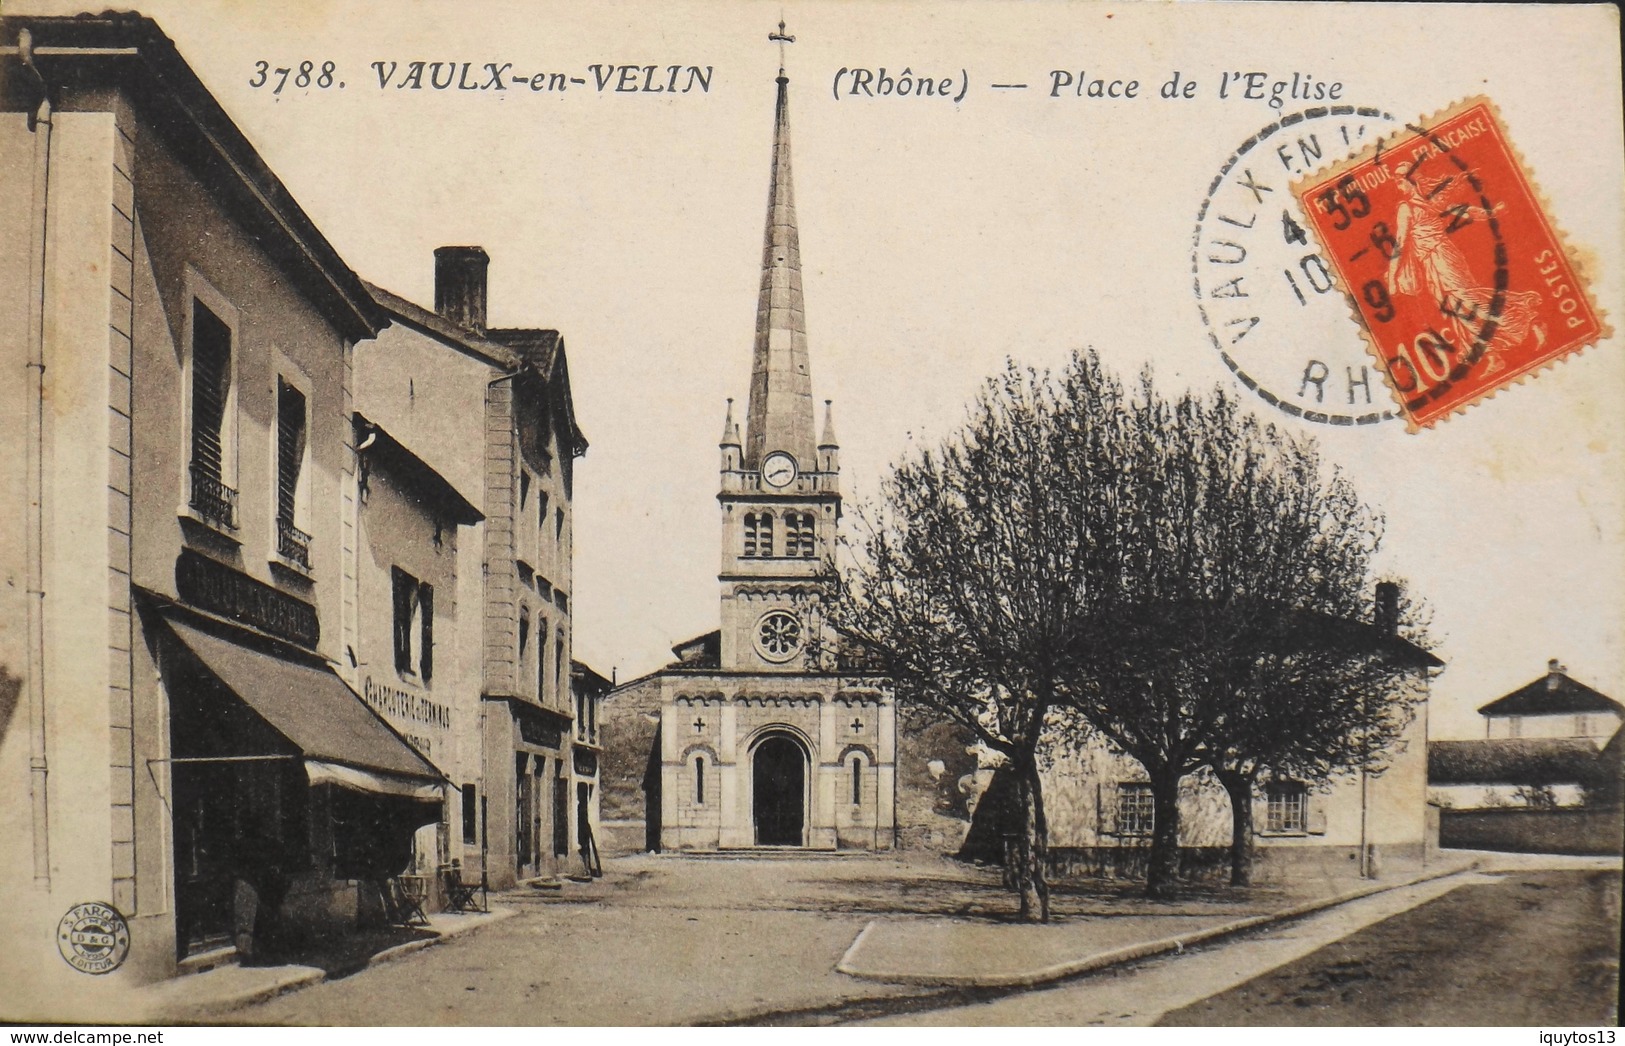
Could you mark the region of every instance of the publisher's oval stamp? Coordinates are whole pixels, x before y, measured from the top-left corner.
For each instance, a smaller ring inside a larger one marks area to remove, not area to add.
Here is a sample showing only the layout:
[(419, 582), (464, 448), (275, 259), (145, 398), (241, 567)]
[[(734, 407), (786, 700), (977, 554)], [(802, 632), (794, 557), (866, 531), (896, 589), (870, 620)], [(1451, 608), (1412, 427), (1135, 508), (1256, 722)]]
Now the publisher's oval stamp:
[(76, 905), (67, 911), (59, 923), (57, 931), (57, 944), (63, 959), (80, 972), (99, 975), (109, 973), (119, 968), (128, 956), (130, 935), (126, 920), (117, 910), (106, 904), (92, 902)]
[(1192, 268), (1197, 305), (1210, 344), (1239, 381), (1277, 409), (1307, 421), (1338, 425), (1371, 425), (1397, 416), (1362, 340), (1349, 321), (1349, 305), (1336, 286), (1332, 266), (1312, 236), (1301, 201), (1290, 191), (1293, 182), (1328, 168), (1399, 126), (1396, 118), (1380, 109), (1350, 105), (1317, 106), (1281, 117), (1243, 141), (1214, 177), (1198, 212), (1193, 245)]
[(1349, 159), (1295, 181), (1292, 190), (1352, 312), (1354, 324), (1410, 431), (1428, 428), (1612, 334), (1491, 101), (1478, 96), (1388, 133)]

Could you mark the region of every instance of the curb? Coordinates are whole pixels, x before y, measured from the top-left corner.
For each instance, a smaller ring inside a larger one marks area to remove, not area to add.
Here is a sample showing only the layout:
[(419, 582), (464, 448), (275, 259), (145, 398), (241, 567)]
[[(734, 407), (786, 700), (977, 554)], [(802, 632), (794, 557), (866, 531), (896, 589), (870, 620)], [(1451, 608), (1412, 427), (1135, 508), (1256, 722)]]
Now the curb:
[[(329, 978), (328, 971), (315, 967), (301, 967), (298, 974), (291, 974), (275, 983), (242, 990), (231, 995), (178, 1006), (169, 1011), (153, 1010), (156, 1017), (185, 1021), (196, 1020), (253, 1005), (324, 982)], [(517, 914), (517, 909), (497, 908), (488, 913), (489, 917), (478, 924), (439, 932), (437, 936), (408, 942), (383, 950), (368, 958), (365, 968), (369, 969), (458, 937), (472, 933)]]
[(475, 925), (440, 932), (437, 936), (404, 943), (381, 951), (369, 957), (366, 966), (372, 968), (442, 943), (447, 940), (475, 932), (511, 917), (518, 912), (513, 908), (497, 908), (485, 914), (489, 917)]
[(1032, 987), (1169, 952), (1181, 952), (1191, 946), (1246, 932), (1267, 925), (1289, 921), (1370, 896), (1476, 870), (1480, 863), (1475, 861), (1470, 866), (1444, 869), (1399, 882), (1375, 884), (1330, 897), (1313, 900), (1275, 912), (1253, 916), (1190, 933), (1131, 945), (1022, 973), (983, 975), (943, 975), (864, 972), (850, 968), (847, 962), (874, 923), (866, 925), (835, 967), (836, 972), (862, 980), (912, 986), (950, 988), (1011, 988)]

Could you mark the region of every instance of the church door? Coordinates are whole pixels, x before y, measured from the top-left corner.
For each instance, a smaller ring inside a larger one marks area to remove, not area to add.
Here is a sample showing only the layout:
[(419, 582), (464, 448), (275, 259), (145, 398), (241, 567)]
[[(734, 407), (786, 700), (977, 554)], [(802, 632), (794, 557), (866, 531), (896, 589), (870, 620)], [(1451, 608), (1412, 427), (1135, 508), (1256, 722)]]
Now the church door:
[(756, 748), (753, 771), (754, 815), (757, 846), (802, 846), (805, 814), (805, 796), (806, 758), (801, 747), (787, 737), (777, 736), (765, 740)]

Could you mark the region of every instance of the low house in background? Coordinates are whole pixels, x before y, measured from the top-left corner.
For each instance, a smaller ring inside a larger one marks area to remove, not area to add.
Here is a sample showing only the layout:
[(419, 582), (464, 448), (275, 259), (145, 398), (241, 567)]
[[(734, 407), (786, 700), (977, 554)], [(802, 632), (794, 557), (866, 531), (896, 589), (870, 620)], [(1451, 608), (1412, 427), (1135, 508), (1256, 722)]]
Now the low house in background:
[(1571, 677), (1557, 659), (1550, 660), (1547, 674), (1480, 708), (1487, 722), (1485, 739), (1433, 741), (1428, 745), (1430, 800), (1440, 808), (1440, 843), (1446, 847), (1534, 852), (1620, 853), (1622, 824), (1620, 804), (1625, 706)]
[(572, 768), (575, 787), (575, 843), (585, 871), (595, 875), (601, 874), (599, 852), (601, 835), (599, 778), (602, 749), (600, 738), (600, 713), (602, 700), (614, 687), (614, 683), (581, 661), (571, 660), (570, 683), (574, 706), (574, 728), (572, 744)]
[(1480, 708), (1478, 713), (1485, 718), (1486, 738), (1580, 738), (1592, 740), (1597, 748), (1603, 747), (1625, 721), (1625, 706), (1567, 675), (1566, 667), (1553, 657), (1545, 675)]

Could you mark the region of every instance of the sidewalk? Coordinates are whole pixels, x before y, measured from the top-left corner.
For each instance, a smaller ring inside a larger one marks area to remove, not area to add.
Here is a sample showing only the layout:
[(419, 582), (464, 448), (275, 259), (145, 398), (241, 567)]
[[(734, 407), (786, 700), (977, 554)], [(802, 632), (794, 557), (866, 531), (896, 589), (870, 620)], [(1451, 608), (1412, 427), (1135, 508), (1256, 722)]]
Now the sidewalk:
[(355, 948), (338, 948), (334, 953), (313, 959), (314, 965), (227, 965), (196, 974), (183, 975), (139, 989), (134, 994), (139, 1023), (205, 1023), (226, 1012), (336, 977), (341, 977), (396, 959), (503, 920), (515, 914), (512, 908), (494, 908), (488, 913), (433, 913), (426, 927), (417, 927), (409, 940), (368, 953), (354, 954)]
[(1048, 924), (994, 924), (956, 919), (874, 919), (861, 931), (835, 969), (861, 980), (920, 986), (994, 988), (1031, 986), (1167, 952), (1180, 952), (1196, 944), (1334, 907), (1358, 898), (1465, 871), (1474, 864), (1469, 860), (1453, 860), (1437, 867), (1359, 884), (1333, 880), (1331, 889), (1303, 896), (1304, 891), (1279, 893), (1258, 912), (1218, 914), (1205, 904), (1138, 905), (1126, 913), (1086, 913)]

